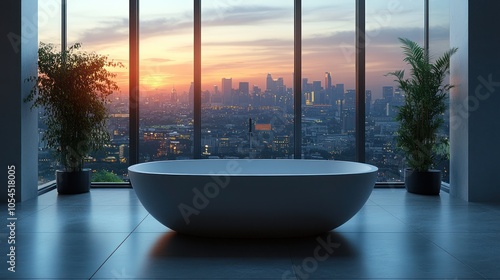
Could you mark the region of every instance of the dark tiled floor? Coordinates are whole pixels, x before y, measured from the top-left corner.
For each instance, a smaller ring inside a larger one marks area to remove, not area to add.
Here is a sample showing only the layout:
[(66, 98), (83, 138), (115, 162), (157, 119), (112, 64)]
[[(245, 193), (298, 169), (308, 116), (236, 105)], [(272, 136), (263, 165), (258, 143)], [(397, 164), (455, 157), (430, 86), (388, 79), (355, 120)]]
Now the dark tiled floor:
[[(38, 199), (17, 204), (16, 251), (16, 273), (7, 272), (8, 228), (4, 226), (0, 232), (3, 259), (0, 279), (124, 279), (128, 278), (147, 279), (494, 279), (500, 279), (500, 205), (469, 203), (451, 198), (445, 193), (435, 197), (412, 195), (401, 189), (375, 189), (363, 209), (348, 222), (335, 230), (317, 237), (288, 239), (220, 239), (191, 237), (175, 234), (152, 218), (142, 206), (132, 189), (93, 189), (88, 195), (60, 196), (53, 192), (42, 195)], [(7, 221), (6, 211), (0, 211), (0, 219)]]

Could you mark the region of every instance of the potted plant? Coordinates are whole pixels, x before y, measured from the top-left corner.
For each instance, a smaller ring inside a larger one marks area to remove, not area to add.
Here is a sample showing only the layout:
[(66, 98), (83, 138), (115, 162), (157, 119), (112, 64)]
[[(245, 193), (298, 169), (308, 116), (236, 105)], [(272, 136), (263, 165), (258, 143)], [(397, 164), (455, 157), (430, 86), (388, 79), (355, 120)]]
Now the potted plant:
[(405, 185), (407, 190), (412, 193), (425, 194), (439, 194), (441, 182), (441, 171), (433, 169), (437, 159), (440, 155), (439, 151), (443, 151), (447, 143), (447, 139), (439, 135), (438, 131), (443, 122), (443, 115), (446, 110), (446, 97), (453, 85), (443, 83), (444, 79), (449, 72), (451, 56), (456, 52), (457, 48), (450, 49), (432, 62), (427, 51), (416, 43), (408, 39), (399, 38), (403, 48), (404, 60), (410, 67), (410, 73), (409, 78), (405, 78), (405, 70), (399, 70), (386, 74), (395, 77), (395, 81), (405, 94), (404, 104), (400, 107), (395, 119), (401, 123), (396, 136), (397, 146), (404, 152), (409, 168), (405, 170)]
[(110, 139), (107, 127), (108, 111), (106, 105), (109, 101), (108, 96), (119, 89), (117, 83), (112, 80), (116, 75), (110, 72), (107, 68), (114, 67), (122, 67), (122, 64), (111, 60), (106, 56), (81, 51), (81, 44), (77, 43), (66, 50), (56, 51), (54, 45), (41, 43), (38, 52), (38, 75), (27, 78), (27, 80), (36, 83), (24, 102), (33, 102), (31, 108), (39, 107), (43, 109), (43, 119), (47, 127), (46, 133), (42, 136), (48, 147), (54, 149), (56, 158), (64, 169), (56, 171), (57, 192), (64, 194), (82, 193), (90, 191), (91, 170), (83, 168), (84, 158), (91, 152), (101, 149)]

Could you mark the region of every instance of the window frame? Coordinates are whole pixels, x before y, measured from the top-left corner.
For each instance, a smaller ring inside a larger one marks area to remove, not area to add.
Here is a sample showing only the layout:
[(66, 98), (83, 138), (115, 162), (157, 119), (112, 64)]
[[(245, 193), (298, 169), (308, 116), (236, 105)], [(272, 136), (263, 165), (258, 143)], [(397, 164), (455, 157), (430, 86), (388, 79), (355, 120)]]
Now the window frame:
[[(129, 166), (139, 163), (139, 43), (139, 20), (140, 0), (129, 0), (129, 59), (130, 63), (129, 74), (129, 138)], [(365, 162), (365, 86), (365, 76), (366, 72), (365, 63), (366, 46), (365, 41), (366, 0), (354, 0), (356, 9), (355, 28), (355, 43), (356, 53), (355, 60), (356, 118), (356, 162)], [(302, 0), (294, 0), (294, 78), (293, 82), (294, 88), (294, 159), (302, 159), (302, 102), (301, 98), (302, 84)], [(193, 107), (194, 123), (193, 158), (200, 159), (202, 154), (201, 133), (201, 74), (201, 36), (202, 32), (201, 19), (201, 0), (193, 0), (194, 20), (194, 103)], [(61, 45), (63, 49), (67, 47), (67, 0), (61, 0)], [(429, 48), (429, 0), (424, 0), (424, 20), (423, 24), (424, 36), (424, 47), (427, 52)], [(395, 182), (389, 184), (392, 186), (402, 184)], [(123, 183), (116, 186), (124, 187)]]

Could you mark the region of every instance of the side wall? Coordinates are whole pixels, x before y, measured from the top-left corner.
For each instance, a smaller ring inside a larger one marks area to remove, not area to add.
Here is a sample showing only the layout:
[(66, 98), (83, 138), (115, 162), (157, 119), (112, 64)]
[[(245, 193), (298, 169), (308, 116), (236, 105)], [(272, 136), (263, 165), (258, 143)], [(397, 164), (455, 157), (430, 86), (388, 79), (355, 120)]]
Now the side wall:
[(37, 71), (36, 63), (37, 59), (38, 37), (38, 0), (3, 0), (0, 12), (0, 51), (1, 71), (0, 80), (2, 100), (0, 106), (2, 155), (0, 159), (0, 175), (3, 179), (0, 188), (0, 203), (7, 203), (8, 178), (8, 166), (15, 166), (16, 198), (17, 203), (37, 196), (38, 185), (38, 166), (37, 157), (38, 149), (37, 112), (30, 110), (30, 105), (23, 102), (23, 98), (29, 93), (31, 85), (24, 82), (25, 78), (31, 75), (36, 75)]
[(500, 39), (497, 26), (492, 24), (498, 16), (497, 12), (500, 8), (500, 1), (476, 0), (472, 1), (464, 0), (455, 0), (451, 8), (450, 33), (450, 44), (459, 48), (458, 54), (452, 59), (451, 72), (451, 82), (457, 86), (451, 93), (451, 112), (450, 150), (451, 154), (450, 171), (450, 183), (451, 193), (465, 200), (477, 202), (500, 201), (500, 186), (497, 168), (500, 157), (500, 123), (498, 119), (500, 111), (500, 56), (498, 50), (500, 50)]

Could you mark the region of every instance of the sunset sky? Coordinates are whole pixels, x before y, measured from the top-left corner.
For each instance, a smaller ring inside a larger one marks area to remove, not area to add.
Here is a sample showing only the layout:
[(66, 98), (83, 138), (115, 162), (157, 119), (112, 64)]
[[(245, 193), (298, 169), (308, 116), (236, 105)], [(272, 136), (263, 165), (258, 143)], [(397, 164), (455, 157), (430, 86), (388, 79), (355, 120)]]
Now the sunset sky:
[[(233, 88), (237, 88), (239, 82), (249, 82), (265, 89), (266, 73), (271, 73), (274, 78), (283, 77), (287, 86), (292, 87), (293, 63), (293, 0), (251, 0), (202, 0), (202, 90), (213, 90), (214, 85), (221, 87), (221, 78), (233, 78)], [(141, 95), (153, 92), (169, 92), (174, 86), (180, 94), (188, 90), (193, 78), (193, 2), (173, 0), (140, 0), (140, 55)], [(354, 28), (355, 8), (353, 0), (303, 0), (303, 77), (324, 82), (324, 71), (332, 72), (333, 83), (344, 83), (346, 89), (354, 88)], [(407, 37), (422, 44), (423, 1), (407, 0), (368, 0), (367, 5), (367, 89), (371, 89), (376, 97), (380, 96), (382, 86), (393, 85), (392, 78), (384, 77), (387, 72), (404, 68), (398, 37)], [(128, 65), (128, 0), (68, 0), (68, 44), (81, 42), (85, 50), (107, 55)], [(39, 41), (60, 44), (60, 7), (57, 0), (39, 0)], [(431, 51), (441, 52), (448, 47), (448, 31), (445, 24), (449, 16), (443, 8), (447, 0), (431, 0), (431, 14), (432, 40)], [(118, 78), (122, 93), (128, 93), (128, 69), (119, 69)]]

